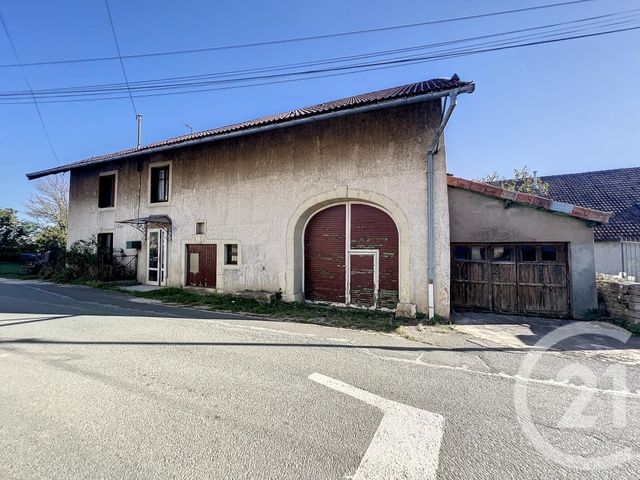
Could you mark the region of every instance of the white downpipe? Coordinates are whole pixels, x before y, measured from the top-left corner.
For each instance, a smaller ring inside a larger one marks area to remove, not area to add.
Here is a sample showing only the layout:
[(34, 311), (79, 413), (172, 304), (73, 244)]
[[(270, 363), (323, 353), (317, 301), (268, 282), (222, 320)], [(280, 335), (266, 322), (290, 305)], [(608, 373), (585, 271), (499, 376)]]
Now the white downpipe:
[(435, 315), (434, 282), (434, 241), (433, 228), (434, 210), (433, 189), (434, 183), (433, 179), (434, 175), (434, 162), (433, 157), (438, 148), (440, 137), (445, 128), (447, 123), (457, 104), (457, 95), (461, 92), (457, 89), (449, 93), (450, 102), (448, 107), (444, 113), (440, 125), (436, 130), (430, 147), (427, 153), (427, 176), (428, 192), (427, 196), (428, 208), (428, 318), (432, 319)]
[(432, 280), (429, 282), (428, 289), (428, 294), (429, 298), (428, 305), (428, 317), (429, 319), (433, 319), (435, 315), (434, 289), (434, 284)]

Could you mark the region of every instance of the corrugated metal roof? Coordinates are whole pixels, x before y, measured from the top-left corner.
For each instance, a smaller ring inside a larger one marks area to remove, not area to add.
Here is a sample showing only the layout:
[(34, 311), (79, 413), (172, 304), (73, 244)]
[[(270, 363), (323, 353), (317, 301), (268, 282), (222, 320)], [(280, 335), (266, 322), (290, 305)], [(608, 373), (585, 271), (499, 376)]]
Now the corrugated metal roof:
[(332, 112), (354, 110), (366, 106), (404, 98), (419, 97), (424, 95), (461, 89), (469, 93), (473, 91), (475, 85), (471, 82), (463, 82), (455, 75), (450, 79), (433, 79), (386, 89), (331, 101), (278, 114), (262, 117), (252, 120), (169, 139), (143, 146), (138, 149), (134, 148), (92, 157), (42, 171), (27, 174), (28, 179), (33, 179), (52, 174), (75, 169), (106, 161), (141, 155), (163, 147), (172, 147), (179, 148), (183, 144), (187, 144), (197, 141), (215, 140), (221, 136), (236, 132), (246, 131), (246, 135), (256, 128), (281, 124), (286, 127), (287, 122), (294, 120), (314, 117)]

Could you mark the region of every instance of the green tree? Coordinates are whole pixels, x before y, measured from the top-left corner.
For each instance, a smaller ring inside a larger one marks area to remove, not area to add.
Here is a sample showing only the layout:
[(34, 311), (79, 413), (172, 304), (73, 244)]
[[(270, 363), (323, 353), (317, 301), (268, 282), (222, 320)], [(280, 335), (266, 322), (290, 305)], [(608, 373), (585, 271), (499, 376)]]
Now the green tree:
[(34, 244), (37, 251), (41, 253), (54, 250), (61, 251), (65, 249), (66, 247), (67, 236), (65, 231), (55, 226), (46, 226), (38, 229), (38, 230), (33, 237)]
[(31, 237), (36, 227), (31, 223), (22, 221), (18, 219), (16, 210), (8, 208), (0, 208), (0, 260), (16, 260), (19, 254), (33, 248)]
[(40, 230), (35, 236), (36, 246), (39, 252), (45, 252), (51, 250), (62, 250), (66, 247), (68, 219), (68, 195), (69, 185), (66, 175), (60, 175), (46, 177), (35, 182), (35, 192), (26, 203), (26, 212), (39, 223)]
[(538, 178), (537, 181), (537, 186), (535, 177), (529, 170), (527, 166), (525, 166), (520, 169), (514, 168), (514, 173), (512, 178), (508, 179), (500, 175), (496, 172), (491, 173), (480, 179), (478, 181), (494, 185), (498, 185), (503, 188), (514, 191), (536, 194), (547, 194), (549, 190), (549, 184), (544, 182)]

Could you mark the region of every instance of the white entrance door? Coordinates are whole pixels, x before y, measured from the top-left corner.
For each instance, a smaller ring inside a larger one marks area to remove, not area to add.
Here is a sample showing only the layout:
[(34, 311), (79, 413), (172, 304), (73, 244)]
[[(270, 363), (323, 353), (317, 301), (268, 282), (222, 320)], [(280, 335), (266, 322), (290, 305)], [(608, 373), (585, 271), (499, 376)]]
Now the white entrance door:
[(147, 272), (147, 283), (155, 285), (166, 285), (167, 249), (167, 236), (165, 231), (161, 229), (151, 229), (148, 231), (147, 254), (148, 263)]

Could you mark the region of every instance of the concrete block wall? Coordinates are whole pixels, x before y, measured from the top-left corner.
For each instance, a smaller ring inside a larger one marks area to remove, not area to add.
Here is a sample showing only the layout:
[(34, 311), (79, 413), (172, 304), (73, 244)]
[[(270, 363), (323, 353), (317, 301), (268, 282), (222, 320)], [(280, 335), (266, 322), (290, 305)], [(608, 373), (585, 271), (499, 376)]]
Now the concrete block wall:
[(640, 283), (627, 280), (618, 276), (599, 274), (597, 276), (597, 287), (599, 304), (604, 306), (609, 314), (613, 317), (621, 318), (630, 324), (640, 324)]

